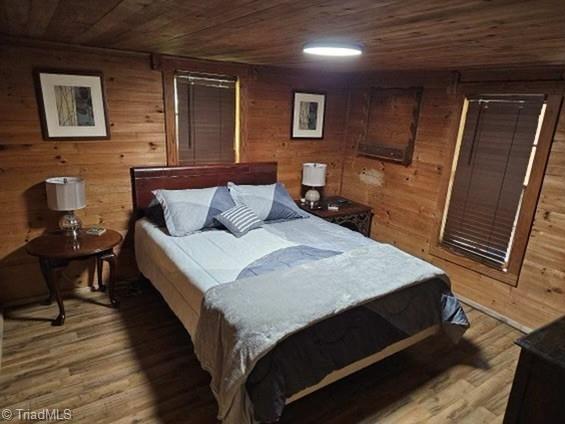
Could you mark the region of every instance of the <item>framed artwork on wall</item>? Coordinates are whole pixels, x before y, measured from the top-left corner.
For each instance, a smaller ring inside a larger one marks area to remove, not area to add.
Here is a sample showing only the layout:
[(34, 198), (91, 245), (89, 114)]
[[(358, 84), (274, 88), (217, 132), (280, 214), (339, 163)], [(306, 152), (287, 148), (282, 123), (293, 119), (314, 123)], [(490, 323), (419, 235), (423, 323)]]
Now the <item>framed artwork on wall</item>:
[(103, 78), (103, 74), (99, 72), (44, 70), (39, 69), (34, 72), (36, 87), (36, 93), (43, 135), (44, 140), (77, 140), (110, 139), (109, 123), (106, 108)]
[(323, 139), (325, 113), (326, 93), (294, 91), (293, 94), (291, 132), (291, 139)]

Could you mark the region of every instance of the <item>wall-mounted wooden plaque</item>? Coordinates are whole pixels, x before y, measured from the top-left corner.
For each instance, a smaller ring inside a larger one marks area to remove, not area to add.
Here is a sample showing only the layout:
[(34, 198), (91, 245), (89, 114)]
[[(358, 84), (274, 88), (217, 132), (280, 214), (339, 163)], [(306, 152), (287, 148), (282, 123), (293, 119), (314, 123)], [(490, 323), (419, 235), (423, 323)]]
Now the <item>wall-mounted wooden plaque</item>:
[(366, 130), (364, 135), (358, 146), (358, 154), (374, 158), (396, 162), (406, 165), (411, 164), (418, 123), (420, 107), (423, 89), (419, 87), (407, 88), (384, 88), (372, 87), (369, 93), (368, 100)]

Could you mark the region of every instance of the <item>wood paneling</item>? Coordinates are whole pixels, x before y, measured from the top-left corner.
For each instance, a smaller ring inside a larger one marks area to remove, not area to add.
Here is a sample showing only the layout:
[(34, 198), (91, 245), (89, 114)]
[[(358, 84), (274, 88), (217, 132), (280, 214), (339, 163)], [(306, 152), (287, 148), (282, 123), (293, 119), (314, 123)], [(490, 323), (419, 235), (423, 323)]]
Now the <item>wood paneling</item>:
[[(188, 334), (163, 300), (153, 291), (130, 297), (122, 295), (121, 309), (112, 309), (96, 303), (109, 304), (106, 295), (97, 293), (79, 293), (79, 297), (66, 302), (68, 317), (64, 327), (53, 327), (44, 321), (53, 315), (55, 306), (36, 306), (6, 311), (4, 353), (0, 379), (0, 404), (3, 408), (33, 410), (45, 408), (71, 408), (74, 423), (216, 423), (217, 406), (209, 385), (209, 375), (201, 369)], [(446, 338), (432, 338), (286, 406), (281, 422), (311, 424), (392, 423), (501, 422), (520, 349), (512, 343), (521, 333), (469, 307), (464, 307), (473, 324), (460, 343), (454, 347)]]
[[(87, 208), (77, 212), (85, 225), (101, 224), (125, 234), (128, 229), (131, 211), (131, 194), (129, 182), (129, 166), (165, 164), (164, 113), (160, 71), (151, 71), (147, 55), (114, 55), (72, 52), (1, 45), (0, 112), (3, 116), (0, 128), (0, 196), (1, 200), (0, 229), (3, 235), (0, 242), (0, 303), (41, 294), (46, 290), (40, 274), (36, 259), (27, 255), (23, 248), (26, 242), (48, 229), (54, 229), (59, 215), (47, 209), (43, 182), (45, 178), (60, 175), (80, 175), (86, 179)], [(98, 70), (104, 73), (108, 107), (108, 115), (112, 136), (110, 140), (83, 141), (46, 141), (42, 139), (34, 87), (32, 70), (36, 67), (71, 69)], [(91, 282), (92, 276), (92, 264), (76, 262), (70, 265), (60, 276), (66, 288)], [(122, 277), (132, 276), (135, 269), (128, 242), (120, 257), (120, 271)]]
[[(201, 2), (174, 0), (109, 0), (101, 1), (79, 0), (14, 0), (0, 2), (0, 33), (92, 46), (107, 47), (255, 64), (343, 69), (436, 69), (527, 64), (534, 65), (563, 64), (565, 60), (565, 27), (562, 21), (565, 5), (562, 0), (537, 0), (534, 5), (528, 1), (438, 0), (421, 1), (391, 0), (385, 2), (370, 0), (316, 0), (307, 2), (296, 0), (249, 1), (245, 0), (218, 0)], [(365, 46), (365, 55), (352, 60), (327, 61), (305, 56), (302, 52), (303, 43), (331, 36), (338, 40), (362, 42)]]
[[(537, 327), (565, 313), (565, 180), (565, 114), (562, 109), (549, 160), (523, 264), (516, 287), (509, 287), (495, 279), (431, 255), (430, 246), (435, 243), (437, 224), (443, 213), (440, 197), (448, 182), (462, 102), (461, 93), (452, 75), (439, 73), (401, 74), (384, 73), (357, 79), (352, 90), (351, 117), (347, 130), (346, 155), (343, 177), (342, 194), (353, 199), (371, 205), (375, 213), (372, 229), (372, 238), (392, 243), (409, 252), (431, 261), (444, 268), (452, 278), (454, 289), (457, 293), (527, 327)], [(422, 85), (424, 89), (419, 125), (416, 139), (413, 163), (407, 167), (355, 156), (355, 151), (364, 123), (363, 96), (369, 87), (377, 82), (379, 87), (388, 86), (392, 87)], [(497, 82), (498, 89), (516, 93), (535, 92), (563, 95), (565, 82), (537, 82), (530, 73), (528, 82)], [(473, 77), (488, 80), (491, 75), (483, 73)], [(493, 79), (501, 79), (502, 73), (495, 73)]]
[[(240, 145), (239, 158), (241, 162), (274, 161), (278, 163), (278, 177), (295, 197), (300, 196), (302, 162), (323, 162), (328, 164), (326, 195), (337, 194), (340, 188), (346, 123), (347, 119), (349, 91), (348, 87), (349, 75), (324, 72), (285, 70), (271, 67), (249, 66), (233, 63), (225, 64), (220, 62), (202, 61), (166, 56), (158, 57), (158, 66), (163, 72), (165, 97), (168, 160), (169, 164), (178, 164), (175, 142), (173, 91), (173, 79), (175, 71), (203, 72), (237, 77), (240, 84)], [(321, 91), (327, 94), (326, 102), (324, 140), (296, 140), (290, 138), (290, 127), (292, 106), (292, 90)]]
[[(347, 80), (343, 77), (326, 74), (304, 73), (276, 71), (272, 68), (255, 67), (249, 78), (242, 81), (242, 91), (246, 103), (245, 136), (242, 140), (241, 159), (246, 162), (261, 161), (278, 161), (278, 177), (287, 187), (293, 196), (299, 197), (301, 185), (301, 171), (303, 162), (322, 162), (328, 164), (325, 194), (330, 195), (339, 193), (343, 160), (343, 150), (347, 115), (348, 99)], [(292, 89), (322, 91), (327, 93), (326, 102), (324, 140), (294, 140), (290, 138)]]
[[(278, 176), (296, 197), (299, 193), (301, 164), (309, 160), (329, 163), (326, 194), (341, 194), (374, 207), (373, 235), (375, 239), (393, 243), (410, 252), (435, 262), (451, 274), (456, 292), (529, 327), (535, 327), (565, 312), (565, 185), (565, 114), (561, 112), (523, 265), (517, 287), (511, 288), (493, 279), (429, 254), (434, 229), (441, 216), (438, 199), (447, 181), (459, 119), (461, 98), (455, 75), (449, 72), (419, 73), (339, 74), (206, 62), (184, 61), (196, 70), (212, 72), (222, 69), (224, 74), (241, 76), (241, 162), (278, 161)], [(97, 50), (14, 46), (1, 45), (0, 85), (0, 228), (3, 234), (0, 244), (0, 302), (42, 294), (45, 290), (36, 262), (23, 251), (27, 240), (56, 225), (57, 214), (47, 210), (43, 182), (46, 177), (63, 174), (81, 175), (86, 178), (88, 207), (79, 213), (85, 224), (101, 223), (126, 233), (131, 217), (131, 195), (129, 168), (133, 166), (166, 164), (163, 91), (161, 73), (151, 69), (148, 55), (110, 53)], [(70, 142), (42, 141), (31, 70), (36, 66), (101, 70), (105, 73), (109, 117), (112, 127), (112, 140)], [(391, 87), (424, 87), (413, 160), (409, 167), (356, 156), (355, 149), (366, 123), (366, 91), (368, 86)], [(293, 89), (325, 91), (327, 95), (325, 140), (290, 140), (291, 95)], [(524, 90), (563, 94), (562, 69), (537, 73), (532, 71), (486, 73), (482, 72), (463, 73), (462, 81), (494, 80), (502, 88), (519, 92)], [(67, 287), (86, 283), (92, 276), (92, 269), (79, 264), (69, 266), (62, 276)], [(135, 266), (131, 252), (125, 251), (118, 259), (123, 278), (134, 274)], [(518, 74), (526, 81), (518, 81)]]
[[(87, 183), (87, 208), (78, 212), (85, 225), (102, 224), (125, 233), (130, 223), (132, 207), (129, 168), (135, 166), (166, 165), (165, 122), (162, 76), (160, 71), (151, 69), (149, 56), (77, 49), (12, 46), (3, 44), (1, 48), (0, 111), (2, 118), (0, 129), (0, 227), (3, 235), (0, 241), (0, 303), (39, 295), (46, 292), (36, 261), (25, 253), (23, 247), (27, 241), (47, 229), (55, 229), (58, 214), (47, 209), (43, 182), (46, 177), (65, 174), (83, 176)], [(293, 70), (283, 71), (272, 68), (179, 59), (173, 61), (161, 58), (165, 78), (171, 77), (174, 68), (239, 76), (241, 81), (241, 162), (278, 161), (279, 179), (285, 183), (293, 195), (299, 197), (301, 166), (305, 161), (320, 161), (328, 163), (328, 194), (336, 194), (340, 187), (347, 106), (347, 81), (344, 76)], [(104, 71), (112, 138), (108, 140), (69, 142), (46, 141), (42, 139), (34, 90), (32, 68), (36, 66)], [(292, 89), (313, 89), (327, 91), (327, 102), (325, 139), (316, 141), (290, 139), (290, 119)], [(93, 270), (77, 262), (63, 271), (64, 288), (87, 284), (92, 278)], [(130, 239), (126, 236), (125, 249), (119, 257), (119, 270), (123, 278), (135, 275), (136, 269), (130, 247)]]

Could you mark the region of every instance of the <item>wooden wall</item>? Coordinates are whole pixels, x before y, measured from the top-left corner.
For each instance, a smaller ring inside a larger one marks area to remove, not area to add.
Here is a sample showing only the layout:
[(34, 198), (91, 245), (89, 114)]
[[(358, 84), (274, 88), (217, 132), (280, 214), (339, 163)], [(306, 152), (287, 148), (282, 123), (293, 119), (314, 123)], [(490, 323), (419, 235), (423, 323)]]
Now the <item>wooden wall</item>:
[[(357, 78), (352, 87), (351, 112), (347, 131), (346, 154), (342, 194), (373, 206), (375, 214), (372, 231), (372, 238), (394, 244), (407, 251), (431, 261), (444, 268), (451, 277), (455, 292), (465, 298), (478, 303), (526, 327), (533, 328), (565, 314), (565, 114), (562, 110), (550, 157), (534, 222), (519, 280), (516, 288), (431, 255), (428, 251), (443, 211), (438, 204), (439, 193), (449, 177), (452, 147), (455, 142), (461, 103), (455, 73), (403, 74), (375, 74)], [(370, 85), (382, 87), (423, 86), (424, 91), (413, 161), (409, 167), (356, 156), (355, 150), (366, 121), (365, 96)], [(541, 92), (563, 93), (565, 88), (560, 72), (556, 73), (554, 82), (536, 82), (536, 72), (525, 74), (528, 81), (515, 81), (507, 86), (512, 90), (535, 90), (538, 86)], [(478, 79), (503, 79), (495, 74), (481, 74)]]
[[(310, 161), (324, 162), (328, 164), (326, 193), (337, 194), (340, 188), (346, 125), (348, 110), (349, 74), (290, 69), (196, 60), (174, 57), (167, 55), (153, 58), (163, 72), (166, 91), (170, 91), (172, 97), (174, 74), (179, 70), (200, 73), (222, 74), (238, 78), (240, 85), (240, 161), (277, 161), (279, 178), (294, 196), (299, 197), (302, 163)], [(311, 91), (326, 94), (324, 138), (320, 140), (294, 140), (290, 138), (293, 91)], [(174, 152), (174, 104), (166, 102), (166, 110), (171, 117), (167, 119), (167, 137)], [(177, 157), (169, 154), (169, 163), (177, 163)]]
[[(348, 103), (347, 81), (345, 76), (304, 72), (286, 72), (271, 68), (255, 67), (247, 80), (242, 81), (242, 92), (245, 98), (246, 106), (245, 131), (246, 136), (242, 141), (242, 161), (266, 161), (273, 160), (278, 162), (279, 179), (283, 181), (293, 196), (298, 197), (300, 193), (302, 163), (307, 162), (322, 162), (328, 164), (326, 194), (337, 194), (340, 188), (343, 159), (343, 152)], [(326, 92), (326, 105), (324, 135), (323, 140), (291, 140), (290, 133), (292, 89)]]
[[(453, 73), (401, 74), (366, 74), (350, 79), (338, 74), (280, 70), (266, 67), (247, 67), (241, 82), (242, 119), (241, 161), (276, 160), (279, 164), (279, 177), (296, 197), (299, 193), (301, 163), (308, 161), (321, 161), (329, 164), (327, 193), (338, 193), (373, 206), (375, 213), (372, 237), (392, 243), (412, 253), (435, 262), (449, 271), (456, 292), (528, 327), (535, 327), (565, 313), (565, 115), (561, 114), (526, 255), (518, 284), (515, 288), (430, 255), (429, 249), (437, 220), (441, 218), (438, 197), (451, 163), (450, 153), (459, 120), (459, 104), (456, 80)], [(57, 215), (46, 208), (43, 181), (50, 176), (66, 174), (84, 176), (87, 181), (87, 208), (79, 213), (86, 225), (100, 223), (127, 233), (131, 210), (129, 167), (141, 165), (162, 165), (166, 163), (165, 122), (161, 73), (150, 68), (149, 56), (93, 50), (4, 45), (0, 45), (0, 231), (0, 303), (16, 301), (46, 293), (35, 259), (26, 254), (24, 248), (26, 241), (56, 226)], [(102, 70), (105, 75), (112, 139), (99, 141), (63, 142), (44, 141), (41, 136), (32, 76), (33, 67)], [(356, 156), (355, 149), (365, 125), (367, 89), (372, 85), (382, 87), (424, 86), (424, 92), (412, 166), (404, 166)], [(292, 89), (326, 91), (327, 97), (325, 139), (320, 141), (297, 141), (289, 139)], [(61, 277), (66, 288), (88, 283), (92, 277), (91, 264), (77, 262), (63, 272)], [(131, 249), (126, 241), (119, 261), (121, 277), (128, 278), (137, 275)], [(555, 92), (563, 92), (565, 85), (561, 70), (551, 77), (557, 82), (547, 82)], [(524, 87), (537, 85), (535, 73), (526, 73)], [(227, 65), (215, 64), (218, 70)]]
[[(151, 69), (149, 56), (88, 49), (60, 47), (43, 44), (27, 46), (2, 43), (0, 47), (0, 228), (0, 303), (13, 303), (44, 294), (46, 290), (36, 260), (25, 253), (25, 243), (45, 230), (56, 228), (58, 214), (47, 209), (43, 182), (47, 177), (66, 174), (84, 176), (87, 184), (87, 207), (78, 213), (85, 225), (100, 224), (127, 233), (131, 212), (129, 168), (133, 166), (166, 164), (165, 121), (161, 72)], [(242, 124), (241, 161), (276, 160), (279, 164), (279, 175), (295, 196), (299, 193), (301, 164), (305, 161), (324, 161), (329, 164), (328, 191), (337, 194), (340, 185), (347, 98), (347, 91), (341, 77), (322, 76), (296, 71), (285, 72), (265, 67), (253, 68), (237, 64), (236, 69), (246, 68), (242, 82)], [(110, 140), (70, 142), (55, 142), (42, 140), (31, 70), (35, 67), (98, 70), (104, 72), (112, 136)], [(325, 138), (321, 141), (290, 141), (290, 114), (293, 88), (327, 91), (328, 97)], [(86, 285), (92, 281), (93, 273), (92, 264), (88, 262), (74, 262), (59, 276), (64, 288)], [(131, 278), (137, 274), (130, 241), (128, 237), (119, 257), (120, 278)], [(228, 73), (235, 67), (215, 62), (214, 69)], [(208, 61), (200, 69), (211, 67)]]
[[(0, 203), (0, 302), (22, 299), (46, 293), (36, 260), (25, 253), (24, 246), (27, 241), (39, 235), (46, 229), (56, 229), (58, 214), (47, 210), (43, 181), (48, 177), (62, 175), (80, 175), (86, 179), (88, 207), (78, 212), (85, 225), (102, 224), (125, 233), (130, 219), (131, 203), (129, 167), (139, 165), (161, 165), (165, 162), (163, 105), (160, 73), (150, 69), (146, 56), (58, 50), (2, 45), (0, 52), (1, 77), (0, 82)], [(41, 133), (32, 75), (33, 67), (99, 70), (104, 73), (111, 132), (111, 140), (65, 142), (43, 141)], [(92, 276), (92, 263), (76, 261), (63, 272), (61, 278), (65, 287), (86, 284)], [(132, 251), (120, 255), (120, 269), (122, 277), (132, 276)]]

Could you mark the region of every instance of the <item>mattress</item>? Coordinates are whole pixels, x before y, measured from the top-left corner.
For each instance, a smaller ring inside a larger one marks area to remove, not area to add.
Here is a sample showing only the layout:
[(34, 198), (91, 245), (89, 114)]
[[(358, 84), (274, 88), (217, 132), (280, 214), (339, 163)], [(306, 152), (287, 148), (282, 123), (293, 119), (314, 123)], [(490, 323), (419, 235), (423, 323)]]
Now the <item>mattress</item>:
[(200, 307), (204, 293), (214, 286), (231, 282), (237, 279), (238, 275), (251, 264), (276, 251), (295, 246), (308, 246), (313, 248), (343, 252), (376, 242), (348, 229), (330, 223), (314, 216), (304, 219), (299, 219), (282, 222), (267, 223), (262, 228), (251, 231), (243, 237), (237, 238), (225, 230), (215, 229), (200, 232), (184, 237), (173, 237), (168, 235), (164, 229), (156, 226), (144, 218), (137, 221), (135, 231), (135, 250), (138, 267), (145, 277), (151, 280), (190, 334), (194, 334), (200, 311)]
[[(217, 340), (235, 340), (231, 335), (217, 335), (213, 328), (230, 329), (232, 325), (221, 320), (234, 315), (235, 298), (239, 296), (240, 306), (235, 322), (249, 316), (248, 302), (255, 297), (283, 302), (281, 297), (257, 292), (268, 288), (290, 287), (305, 280), (288, 274), (304, 268), (299, 261), (309, 269), (319, 266), (314, 273), (321, 276), (328, 262), (312, 263), (325, 257), (339, 255), (337, 260), (351, 254), (356, 258), (366, 245), (372, 250), (386, 250), (386, 246), (350, 230), (312, 216), (305, 219), (266, 224), (240, 238), (235, 237), (225, 230), (213, 229), (182, 237), (171, 237), (162, 229), (143, 219), (137, 221), (135, 233), (136, 259), (141, 272), (150, 279), (193, 338), (196, 352), (205, 369), (209, 371), (231, 369), (222, 364), (211, 366), (209, 362), (221, 358), (214, 349), (237, 352)], [(280, 418), (285, 404), (366, 366), (371, 363), (436, 332), (440, 327), (457, 340), (469, 325), (464, 313), (445, 280), (438, 278), (431, 278), (406, 288), (391, 291), (374, 301), (306, 326), (289, 337), (285, 337), (248, 369), (249, 374), (238, 389), (236, 398), (249, 400), (241, 404), (226, 396), (218, 397), (222, 417), (236, 417), (232, 422), (253, 422), (275, 422)], [(350, 298), (361, 264), (349, 267), (349, 279), (342, 282), (345, 286), (335, 292)], [(272, 318), (273, 310), (267, 307), (257, 318), (271, 330), (285, 321), (279, 317)], [(210, 297), (219, 292), (235, 293), (236, 297), (227, 297), (224, 303), (226, 307), (210, 306)], [(384, 272), (376, 271), (362, 281), (370, 280), (379, 287), (386, 286), (389, 279)], [(377, 266), (392, 264), (392, 255), (378, 256)], [(327, 291), (328, 277), (319, 279), (317, 293)], [(292, 305), (298, 288), (291, 288), (287, 304)], [(240, 332), (251, 335), (253, 343), (256, 324)], [(201, 324), (212, 324), (212, 331), (206, 331)], [(220, 320), (210, 315), (210, 311), (218, 311)], [(235, 360), (236, 370), (243, 366), (239, 360)], [(200, 310), (205, 298), (207, 309)], [(306, 275), (310, 287), (314, 282)], [(252, 277), (264, 275), (263, 280)], [(212, 351), (202, 351), (203, 346)], [(304, 299), (315, 298), (311, 294)], [(217, 377), (215, 381), (226, 381)]]

